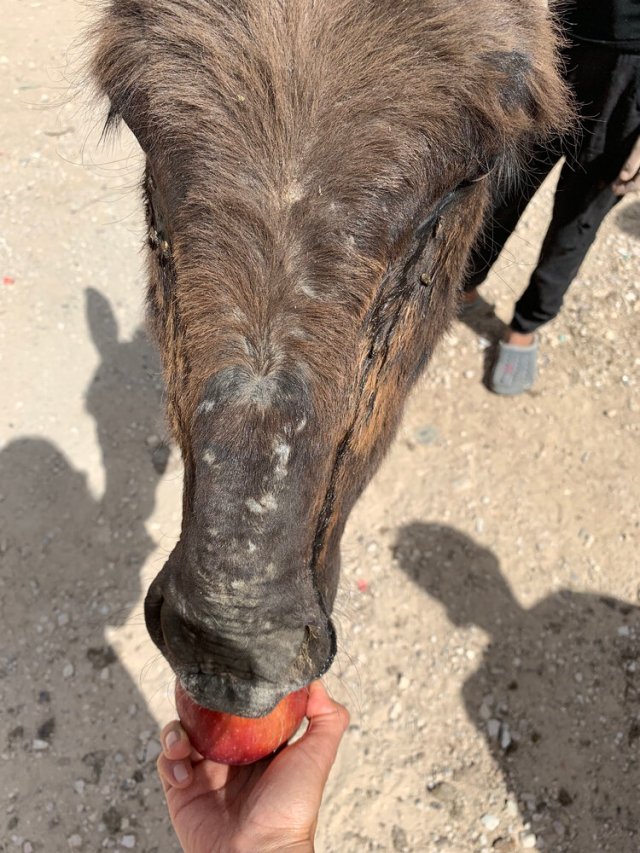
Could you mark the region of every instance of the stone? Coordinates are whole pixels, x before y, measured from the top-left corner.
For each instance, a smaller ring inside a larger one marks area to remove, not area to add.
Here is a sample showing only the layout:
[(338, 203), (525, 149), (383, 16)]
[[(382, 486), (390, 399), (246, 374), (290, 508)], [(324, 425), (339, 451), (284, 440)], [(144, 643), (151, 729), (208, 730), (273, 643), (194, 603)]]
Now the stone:
[(481, 816), (481, 822), (484, 828), (491, 832), (495, 830), (499, 826), (500, 822), (499, 818), (492, 814), (488, 813)]

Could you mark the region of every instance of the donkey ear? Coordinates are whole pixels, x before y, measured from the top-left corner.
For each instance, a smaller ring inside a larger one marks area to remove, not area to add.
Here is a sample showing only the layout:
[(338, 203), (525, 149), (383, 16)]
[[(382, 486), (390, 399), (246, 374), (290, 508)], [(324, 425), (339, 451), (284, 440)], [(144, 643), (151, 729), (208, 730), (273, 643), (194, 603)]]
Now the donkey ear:
[(86, 310), (87, 320), (93, 342), (103, 359), (107, 359), (118, 345), (118, 328), (116, 319), (109, 302), (100, 292), (92, 288), (88, 288), (85, 292)]

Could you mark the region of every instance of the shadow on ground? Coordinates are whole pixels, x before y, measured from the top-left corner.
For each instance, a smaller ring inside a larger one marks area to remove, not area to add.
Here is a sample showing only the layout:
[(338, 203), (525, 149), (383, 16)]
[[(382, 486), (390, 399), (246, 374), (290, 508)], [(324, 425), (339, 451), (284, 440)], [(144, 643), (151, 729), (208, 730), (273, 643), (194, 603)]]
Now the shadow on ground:
[(160, 409), (159, 367), (144, 334), (139, 330), (131, 341), (121, 342), (109, 303), (94, 290), (87, 293), (87, 321), (102, 361), (88, 390), (85, 404), (95, 419), (104, 464), (106, 487), (99, 501), (89, 492), (85, 474), (75, 469), (53, 444), (38, 438), (21, 438), (8, 445), (0, 455), (0, 594), (0, 701), (2, 708), (0, 787), (7, 799), (0, 835), (0, 850), (21, 849), (28, 841), (34, 851), (91, 850), (128, 847), (147, 852), (179, 849), (172, 838), (154, 769), (158, 748), (156, 726), (137, 687), (105, 638), (105, 628), (124, 624), (140, 594), (139, 569), (155, 546), (144, 528), (154, 506), (156, 488), (167, 461), (168, 451), (161, 443), (149, 448), (145, 440), (158, 422)]
[(640, 201), (634, 201), (618, 210), (616, 217), (616, 224), (625, 232), (636, 238), (640, 237)]
[(563, 589), (525, 610), (514, 597), (494, 554), (452, 528), (415, 522), (400, 529), (394, 554), (414, 582), (445, 607), (449, 618), (456, 626), (477, 625), (491, 637), (479, 668), (462, 686), (466, 711), (486, 742), (522, 812), (545, 849), (557, 853), (631, 853), (640, 849), (640, 811), (628, 807), (630, 790), (640, 791), (639, 747), (640, 743), (640, 609), (623, 601)]
[(498, 342), (504, 337), (507, 326), (495, 313), (495, 306), (484, 299), (480, 293), (477, 303), (459, 312), (459, 320), (474, 332), (479, 339), (485, 341), (486, 345), (483, 354), (483, 369), (482, 382), (487, 389), (491, 390), (491, 374), (497, 356)]

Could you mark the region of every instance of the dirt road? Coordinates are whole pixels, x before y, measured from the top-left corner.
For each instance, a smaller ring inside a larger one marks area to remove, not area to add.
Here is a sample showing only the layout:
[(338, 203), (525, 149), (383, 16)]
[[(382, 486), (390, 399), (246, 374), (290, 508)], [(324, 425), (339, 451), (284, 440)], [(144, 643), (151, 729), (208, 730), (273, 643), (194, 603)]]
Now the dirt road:
[[(337, 611), (341, 651), (327, 684), (352, 710), (352, 724), (325, 798), (317, 849), (341, 853), (375, 850), (463, 853), (536, 849), (564, 853), (633, 853), (640, 849), (640, 666), (639, 563), (640, 201), (628, 199), (613, 212), (574, 285), (562, 316), (542, 334), (542, 373), (534, 392), (514, 401), (495, 398), (480, 383), (487, 341), (498, 332), (534, 261), (553, 192), (548, 183), (531, 207), (484, 292), (498, 312), (473, 329), (457, 322), (413, 397), (391, 454), (353, 513), (345, 539), (343, 576)], [(142, 593), (172, 547), (179, 528), (181, 471), (178, 455), (166, 447), (157, 359), (143, 332), (142, 218), (137, 189), (141, 158), (128, 135), (106, 148), (97, 146), (101, 118), (69, 93), (84, 46), (79, 34), (91, 11), (69, 0), (3, 1), (0, 46), (0, 347), (3, 411), (0, 428), (0, 851), (176, 850), (155, 776), (158, 725), (171, 716), (170, 677), (146, 635), (141, 612)]]

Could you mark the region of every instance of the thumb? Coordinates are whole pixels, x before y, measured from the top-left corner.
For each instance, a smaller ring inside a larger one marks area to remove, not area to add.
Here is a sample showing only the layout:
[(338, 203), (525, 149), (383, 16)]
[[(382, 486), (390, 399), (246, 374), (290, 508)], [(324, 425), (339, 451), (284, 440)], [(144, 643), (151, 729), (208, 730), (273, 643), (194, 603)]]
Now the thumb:
[(330, 698), (321, 682), (317, 681), (309, 686), (309, 696), (306, 713), (309, 720), (308, 728), (302, 737), (286, 749), (282, 756), (286, 754), (288, 762), (299, 764), (307, 775), (312, 777), (315, 784), (322, 790), (328, 778), (332, 766), (335, 760), (340, 742), (349, 724), (349, 714), (346, 708)]

